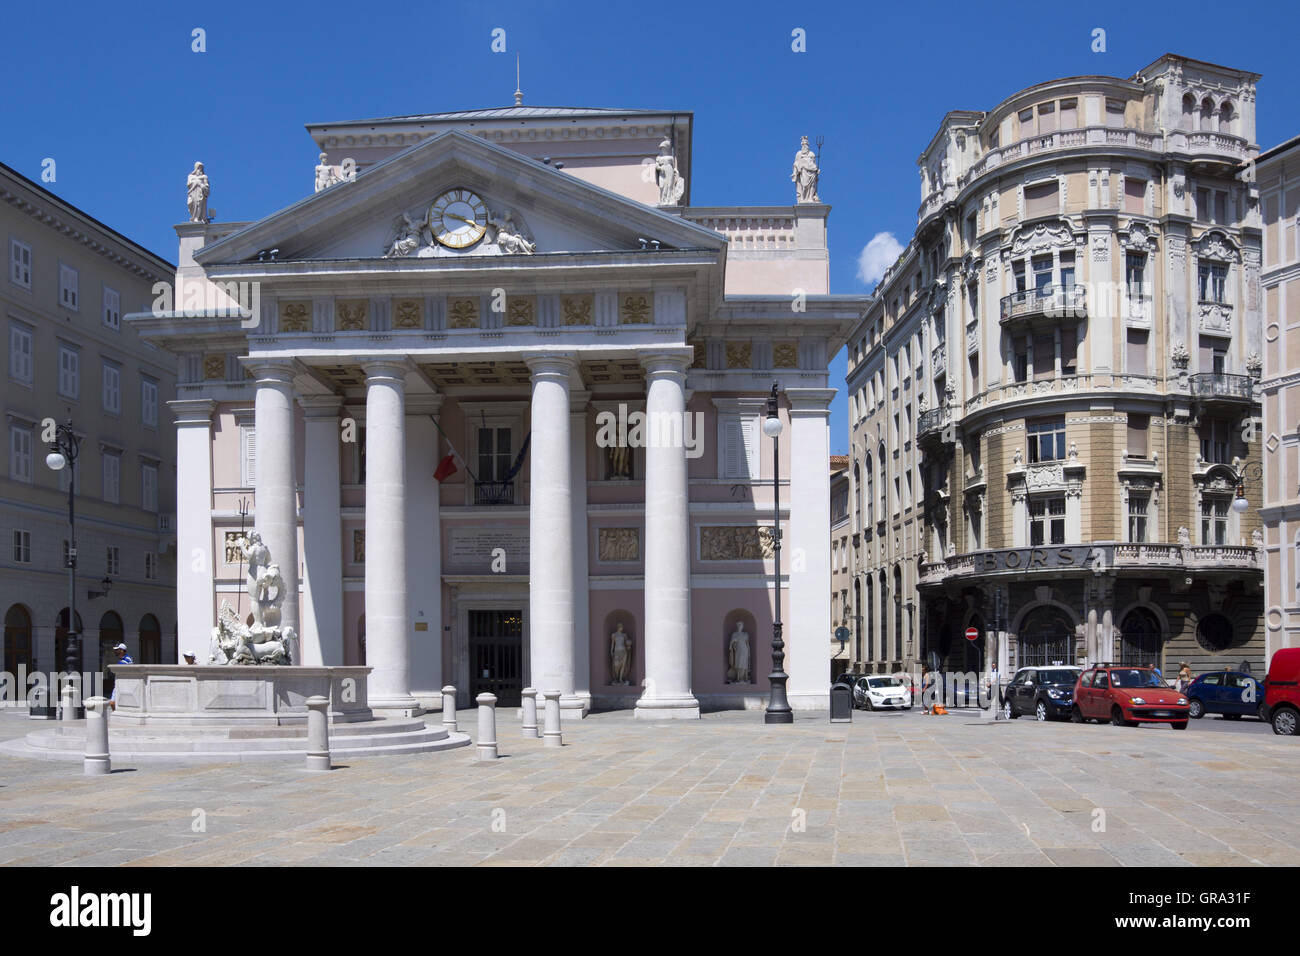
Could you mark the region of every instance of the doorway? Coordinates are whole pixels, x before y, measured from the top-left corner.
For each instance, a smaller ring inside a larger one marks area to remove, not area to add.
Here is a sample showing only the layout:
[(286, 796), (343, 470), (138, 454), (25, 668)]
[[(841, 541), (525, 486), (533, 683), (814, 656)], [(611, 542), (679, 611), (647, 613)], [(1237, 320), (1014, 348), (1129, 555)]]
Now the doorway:
[(471, 703), (481, 692), (496, 695), (498, 706), (520, 706), (523, 684), (522, 609), (495, 610), (468, 610), (468, 625)]

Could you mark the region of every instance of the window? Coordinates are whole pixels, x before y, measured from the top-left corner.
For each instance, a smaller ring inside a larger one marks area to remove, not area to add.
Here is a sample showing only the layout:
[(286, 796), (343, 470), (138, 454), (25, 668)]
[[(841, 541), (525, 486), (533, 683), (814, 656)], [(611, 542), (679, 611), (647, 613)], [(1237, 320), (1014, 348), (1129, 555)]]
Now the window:
[(31, 543), (30, 532), (21, 530), (14, 530), (13, 535), (13, 560), (17, 563), (31, 563)]
[(1075, 284), (1075, 254), (1071, 251), (1063, 251), (1059, 253), (1060, 273), (1060, 285), (1065, 289), (1072, 289)]
[(1074, 129), (1078, 127), (1077, 99), (1060, 100), (1060, 128), (1064, 130), (1067, 129)]
[(1033, 339), (1033, 367), (1035, 380), (1052, 379), (1055, 374), (1055, 345), (1053, 333), (1035, 335)]
[(146, 377), (141, 378), (141, 415), (142, 423), (148, 427), (157, 427), (158, 421), (158, 386), (156, 381)]
[(1034, 289), (1041, 294), (1052, 286), (1053, 264), (1051, 255), (1033, 257), (1032, 262), (1034, 277)]
[(111, 575), (120, 574), (120, 549), (116, 546), (108, 546), (106, 549), (106, 574)]
[(1150, 502), (1150, 495), (1145, 493), (1130, 493), (1128, 499), (1128, 540), (1132, 543), (1147, 543), (1147, 527)]
[(10, 250), (11, 268), (10, 275), (13, 282), (23, 288), (31, 290), (31, 269), (32, 255), (30, 246), (16, 239), (11, 239)]
[(1202, 545), (1225, 546), (1228, 542), (1228, 523), (1229, 497), (1220, 495), (1208, 496), (1203, 496), (1201, 508), (1201, 541)]
[(1126, 264), (1125, 279), (1127, 295), (1131, 298), (1141, 298), (1144, 294), (1144, 281), (1147, 258), (1145, 253), (1128, 252), (1126, 256)]
[(1013, 262), (1013, 275), (1016, 292), (1022, 293), (1026, 291), (1026, 284), (1025, 263), (1021, 260), (1017, 260)]
[(10, 425), (11, 448), (10, 461), (10, 477), (14, 480), (30, 483), (33, 479), (32, 472), (33, 431), (30, 426)]
[(146, 580), (156, 580), (158, 577), (158, 562), (156, 553), (147, 550), (144, 555), (144, 575)]
[(873, 462), (871, 456), (867, 455), (865, 462), (866, 486), (865, 500), (866, 508), (866, 526), (874, 525), (875, 503), (875, 496)]
[(1227, 268), (1225, 264), (1210, 262), (1201, 262), (1199, 266), (1199, 280), (1198, 285), (1199, 297), (1202, 302), (1210, 302), (1218, 304), (1226, 304), (1226, 290)]
[(120, 296), (117, 290), (104, 285), (103, 294), (103, 321), (106, 326), (116, 330), (120, 328)]
[(1056, 545), (1065, 544), (1065, 516), (1066, 508), (1064, 495), (1034, 497), (1029, 500), (1030, 534), (1030, 546), (1041, 546), (1047, 544)]
[(969, 508), (968, 513), (970, 529), (970, 539), (968, 543), (968, 550), (979, 550), (983, 547), (982, 540), (982, 513), (978, 505), (972, 503)]
[(1200, 434), (1200, 450), (1201, 458), (1206, 462), (1224, 464), (1230, 463), (1230, 431), (1229, 422), (1225, 420), (1209, 419), (1203, 419), (1199, 430)]
[(1212, 336), (1200, 336), (1199, 341), (1199, 371), (1221, 374), (1226, 371), (1228, 345), (1229, 341)]
[(29, 327), (15, 323), (10, 326), (10, 376), (15, 382), (31, 385), (33, 378), (33, 340), (32, 331)]
[[(240, 427), (241, 482), (241, 486), (247, 488), (255, 486), (256, 482), (256, 439), (254, 426), (245, 424)], [(358, 451), (362, 443), (358, 441), (357, 445)]]
[(156, 464), (146, 463), (141, 466), (141, 507), (145, 510), (151, 512), (158, 512), (158, 468)]
[(1061, 365), (1061, 371), (1063, 375), (1074, 375), (1078, 373), (1077, 362), (1077, 330), (1073, 328), (1061, 328), (1060, 333)]
[(104, 411), (111, 414), (120, 414), (121, 408), (120, 377), (120, 368), (113, 363), (105, 362), (102, 367), (102, 399)]
[(1046, 419), (1030, 420), (1025, 423), (1028, 434), (1029, 462), (1044, 462), (1064, 459), (1066, 455), (1065, 446), (1065, 427), (1064, 416)]
[(1146, 375), (1149, 369), (1148, 358), (1148, 344), (1149, 334), (1146, 329), (1126, 329), (1126, 343), (1127, 373), (1135, 375)]
[(1038, 106), (1038, 121), (1039, 125), (1038, 132), (1040, 136), (1055, 131), (1057, 127), (1055, 105), (1055, 103), (1049, 102)]
[(102, 461), (103, 497), (106, 502), (114, 504), (120, 503), (120, 454), (105, 450)]
[(60, 292), (59, 301), (60, 305), (74, 311), (78, 309), (78, 286), (79, 280), (77, 270), (69, 266), (60, 264)]
[(978, 394), (980, 389), (979, 376), (979, 355), (977, 351), (968, 356), (968, 366), (969, 374), (967, 386), (967, 397), (970, 398)]
[(1059, 192), (1059, 183), (1054, 180), (1050, 182), (1024, 186), (1025, 219), (1059, 213), (1060, 207), (1058, 196)]
[(1105, 126), (1113, 128), (1123, 128), (1125, 124), (1125, 103), (1121, 100), (1116, 100), (1108, 99), (1106, 102), (1106, 109)]
[(1029, 365), (1028, 340), (1024, 337), (1018, 337), (1013, 340), (1013, 370), (1014, 380), (1019, 383), (1027, 382)]
[[(737, 415), (722, 416), (723, 439), (722, 460), (719, 464), (722, 478), (759, 479), (759, 417), (755, 415)], [(494, 451), (492, 459), (499, 465), (504, 455), (505, 463), (498, 479), (483, 476), (492, 476), (492, 471), (482, 469), (493, 467), (485, 458), (485, 441), (490, 443), (493, 436), (483, 434), (495, 430), (479, 428), (480, 480), (500, 480), (509, 468), (510, 428), (495, 428), (497, 443), (504, 442), (503, 450)]]
[(1129, 214), (1140, 215), (1145, 214), (1145, 200), (1147, 188), (1147, 181), (1140, 179), (1125, 177), (1124, 192), (1124, 211)]
[(1146, 458), (1148, 453), (1149, 415), (1128, 414), (1127, 427), (1127, 452), (1129, 457), (1140, 458)]
[(79, 396), (79, 355), (76, 349), (65, 345), (60, 345), (59, 352), (59, 366), (58, 389), (59, 395), (76, 400)]

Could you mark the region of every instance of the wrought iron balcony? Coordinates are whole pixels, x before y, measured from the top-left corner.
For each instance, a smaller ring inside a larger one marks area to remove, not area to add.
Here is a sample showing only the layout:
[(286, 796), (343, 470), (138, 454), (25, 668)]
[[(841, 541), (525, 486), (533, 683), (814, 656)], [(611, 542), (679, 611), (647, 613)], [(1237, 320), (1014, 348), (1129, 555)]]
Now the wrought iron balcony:
[(1190, 394), (1196, 398), (1229, 401), (1253, 402), (1254, 398), (1254, 380), (1252, 376), (1239, 374), (1213, 372), (1192, 374), (1189, 378)]
[(1077, 284), (1064, 286), (1050, 283), (1042, 287), (1013, 293), (1001, 299), (1001, 314), (1000, 323), (1005, 326), (1044, 320), (1053, 321), (1064, 319), (1082, 319), (1087, 317), (1086, 287)]
[(475, 485), (475, 505), (492, 506), (513, 505), (515, 502), (513, 481), (477, 481)]
[(940, 407), (923, 411), (918, 415), (917, 424), (917, 436), (918, 442), (924, 442), (931, 439), (942, 438), (945, 428), (952, 423), (952, 406), (940, 406)]

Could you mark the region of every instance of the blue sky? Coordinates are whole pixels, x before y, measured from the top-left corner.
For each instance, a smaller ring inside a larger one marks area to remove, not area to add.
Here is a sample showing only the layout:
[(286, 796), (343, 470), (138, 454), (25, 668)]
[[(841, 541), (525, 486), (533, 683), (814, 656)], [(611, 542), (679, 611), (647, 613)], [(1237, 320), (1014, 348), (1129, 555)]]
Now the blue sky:
[[(1300, 17), (1295, 4), (1271, 0), (1249, 4), (1030, 3), (854, 4), (747, 2), (412, 2), (393, 5), (325, 0), (311, 4), (233, 2), (186, 4), (26, 4), (11, 24), (0, 72), (6, 94), (0, 160), (38, 181), (45, 157), (56, 160), (57, 180), (46, 187), (167, 258), (176, 258), (173, 224), (184, 218), (184, 178), (195, 159), (203, 160), (212, 181), (211, 203), (221, 220), (256, 219), (309, 193), (316, 153), (304, 123), (511, 104), (515, 51), (521, 53), (526, 104), (682, 109), (695, 111), (692, 199), (698, 204), (774, 204), (792, 201), (789, 167), (801, 134), (825, 137), (821, 197), (834, 206), (830, 222), (832, 292), (869, 292), (857, 275), (859, 253), (875, 234), (888, 231), (906, 244), (920, 199), (915, 160), (949, 109), (988, 109), (1017, 90), (1054, 77), (1085, 74), (1130, 75), (1167, 51), (1262, 73), (1257, 102), (1257, 140), (1264, 149), (1300, 132), (1300, 73), (1295, 44)], [(848, 448), (844, 394), (833, 407), (831, 451)], [(191, 29), (205, 29), (207, 52), (191, 52)], [(506, 54), (491, 52), (492, 29), (506, 30)], [(1091, 52), (1093, 29), (1106, 30), (1106, 53)], [(832, 384), (843, 386), (844, 352), (832, 364)], [(806, 52), (792, 52), (791, 32), (806, 30)]]

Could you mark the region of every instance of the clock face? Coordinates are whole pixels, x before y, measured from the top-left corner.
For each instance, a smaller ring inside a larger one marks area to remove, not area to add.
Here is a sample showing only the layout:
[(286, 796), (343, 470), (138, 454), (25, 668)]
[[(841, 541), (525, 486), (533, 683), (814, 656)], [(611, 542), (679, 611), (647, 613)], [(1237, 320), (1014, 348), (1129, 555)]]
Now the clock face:
[(430, 230), (439, 243), (454, 249), (462, 249), (473, 245), (483, 238), (487, 225), (487, 208), (480, 197), (467, 189), (452, 189), (437, 197), (430, 208), (429, 217)]

